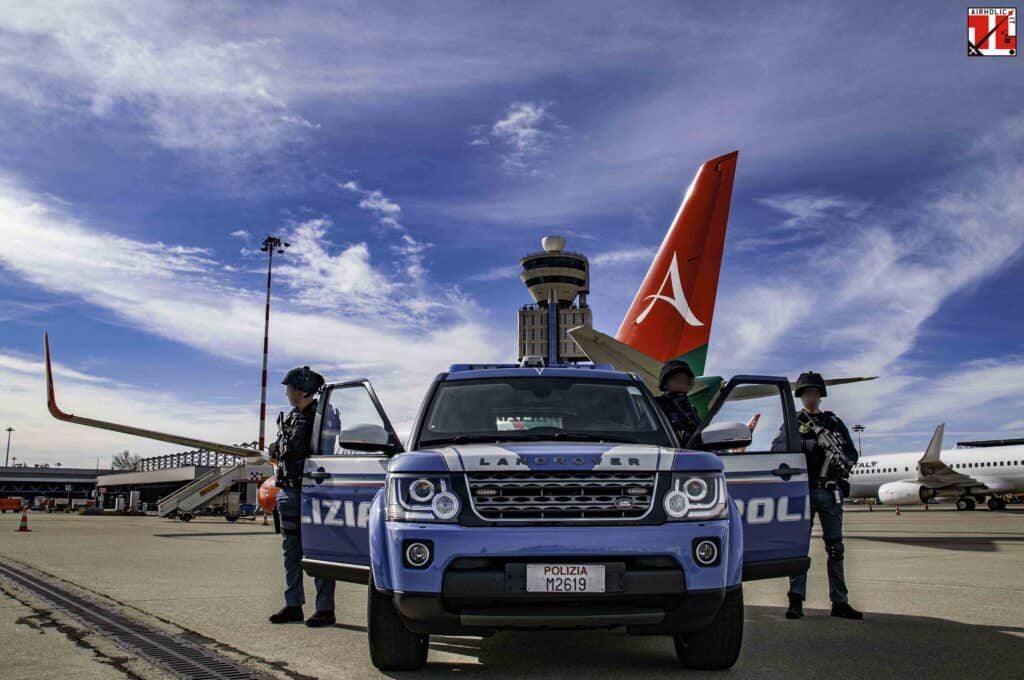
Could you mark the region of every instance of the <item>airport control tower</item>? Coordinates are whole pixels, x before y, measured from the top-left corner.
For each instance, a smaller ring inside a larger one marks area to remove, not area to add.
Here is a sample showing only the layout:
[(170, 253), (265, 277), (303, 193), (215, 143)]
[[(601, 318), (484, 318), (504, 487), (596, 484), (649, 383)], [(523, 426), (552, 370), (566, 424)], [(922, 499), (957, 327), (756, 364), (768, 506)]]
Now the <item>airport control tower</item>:
[(547, 236), (542, 239), (543, 251), (525, 256), (521, 261), (522, 267), (521, 279), (529, 290), (535, 302), (520, 308), (518, 319), (518, 359), (528, 356), (542, 356), (546, 365), (557, 363), (585, 361), (589, 359), (568, 335), (566, 330), (579, 326), (592, 327), (592, 314), (586, 299), (589, 289), (589, 262), (583, 254), (565, 251), (565, 237)]

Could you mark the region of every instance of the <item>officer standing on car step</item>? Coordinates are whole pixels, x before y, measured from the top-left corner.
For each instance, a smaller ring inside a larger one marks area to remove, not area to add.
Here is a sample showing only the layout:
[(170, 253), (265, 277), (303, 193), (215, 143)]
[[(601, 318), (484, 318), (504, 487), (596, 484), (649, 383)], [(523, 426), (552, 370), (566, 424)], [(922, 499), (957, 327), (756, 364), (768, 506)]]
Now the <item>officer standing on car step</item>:
[[(312, 454), (313, 424), (317, 406), (317, 393), (324, 384), (323, 377), (306, 366), (289, 371), (282, 382), (286, 387), (286, 395), (293, 408), (286, 417), (279, 416), (279, 438), (267, 448), (272, 460), (276, 460), (277, 508), (283, 540), (283, 550), (286, 588), (285, 593), (285, 607), (268, 618), (274, 624), (303, 621), (304, 616), (302, 607), (305, 601), (303, 582), (301, 533), (300, 528), (301, 500), (301, 481), (305, 459)], [(314, 581), (316, 589), (316, 611), (305, 623), (311, 627), (329, 626), (335, 624), (334, 603), (335, 580), (316, 577)]]
[(685, 446), (700, 424), (700, 418), (688, 397), (688, 393), (693, 387), (695, 378), (694, 373), (687, 362), (678, 358), (666, 362), (661, 369), (659, 387), (662, 393), (655, 399), (668, 419), (673, 430), (676, 434), (681, 446)]
[[(827, 556), (827, 570), (832, 616), (850, 619), (863, 619), (863, 614), (848, 604), (848, 594), (844, 573), (844, 548), (842, 532), (843, 498), (849, 494), (849, 471), (857, 461), (858, 453), (846, 425), (833, 412), (820, 410), (821, 399), (827, 396), (826, 384), (821, 375), (814, 372), (805, 372), (798, 377), (794, 394), (803, 402), (803, 408), (797, 415), (802, 449), (806, 457), (809, 477), (811, 518), (817, 516), (821, 525)], [(789, 605), (785, 615), (787, 619), (800, 619), (803, 615), (802, 601), (806, 598), (807, 572), (790, 578)]]

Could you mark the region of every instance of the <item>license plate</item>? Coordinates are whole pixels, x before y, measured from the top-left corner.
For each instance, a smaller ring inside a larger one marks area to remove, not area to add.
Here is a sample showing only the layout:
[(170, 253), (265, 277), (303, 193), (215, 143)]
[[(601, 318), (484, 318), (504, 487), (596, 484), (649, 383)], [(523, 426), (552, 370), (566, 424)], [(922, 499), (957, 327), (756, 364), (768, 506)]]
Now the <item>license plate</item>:
[(526, 570), (526, 592), (561, 593), (605, 593), (605, 565), (555, 564), (528, 564)]

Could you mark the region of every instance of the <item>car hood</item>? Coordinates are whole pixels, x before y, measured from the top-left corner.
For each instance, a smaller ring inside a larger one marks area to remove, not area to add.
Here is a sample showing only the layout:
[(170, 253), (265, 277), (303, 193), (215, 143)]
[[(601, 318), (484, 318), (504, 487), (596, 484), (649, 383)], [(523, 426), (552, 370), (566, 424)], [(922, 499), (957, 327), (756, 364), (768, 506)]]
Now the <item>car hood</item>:
[(721, 470), (722, 466), (717, 456), (705, 452), (671, 449), (653, 445), (610, 443), (572, 442), (503, 442), (491, 444), (472, 444), (422, 450), (401, 454), (393, 458), (389, 466), (389, 472), (468, 472), (491, 471), (604, 471)]

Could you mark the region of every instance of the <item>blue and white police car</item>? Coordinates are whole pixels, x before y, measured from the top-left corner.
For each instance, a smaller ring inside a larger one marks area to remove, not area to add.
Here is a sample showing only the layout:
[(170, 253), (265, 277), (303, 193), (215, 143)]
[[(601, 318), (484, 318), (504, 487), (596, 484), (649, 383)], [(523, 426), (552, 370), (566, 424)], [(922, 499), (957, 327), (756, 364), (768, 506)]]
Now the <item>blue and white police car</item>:
[[(593, 365), (537, 367), (457, 364), (435, 378), (413, 425), (406, 451), (366, 379), (327, 385), (320, 398), (313, 455), (307, 461), (303, 478), (302, 535), (306, 573), (368, 585), (368, 642), (373, 663), (383, 670), (417, 669), (426, 662), (430, 634), (489, 635), (501, 630), (623, 627), (631, 634), (672, 635), (680, 663), (691, 668), (720, 669), (734, 665), (741, 649), (743, 625), (742, 581), (801, 573), (808, 566), (809, 519), (807, 475), (787, 379), (740, 375), (721, 387), (700, 430), (690, 442), (679, 443), (648, 389), (635, 375)], [(747, 423), (719, 419), (731, 397), (746, 392), (774, 398), (782, 422), (769, 450), (755, 450)]]

